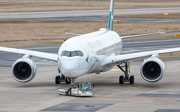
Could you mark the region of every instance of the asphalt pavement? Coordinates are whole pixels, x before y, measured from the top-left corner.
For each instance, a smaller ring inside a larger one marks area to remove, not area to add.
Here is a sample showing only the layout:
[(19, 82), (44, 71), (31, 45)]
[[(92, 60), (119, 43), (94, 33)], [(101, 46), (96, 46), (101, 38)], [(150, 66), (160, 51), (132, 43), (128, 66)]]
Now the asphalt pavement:
[(135, 75), (135, 82), (133, 85), (126, 83), (121, 85), (118, 81), (120, 76), (125, 74), (116, 67), (113, 68), (113, 70), (107, 72), (103, 72), (94, 76), (91, 74), (85, 75), (77, 79), (75, 83), (88, 82), (92, 82), (95, 84), (95, 88), (93, 88), (94, 96), (90, 97), (82, 97), (64, 96), (58, 94), (58, 89), (68, 89), (70, 85), (68, 85), (63, 82), (57, 85), (55, 83), (55, 76), (58, 75), (57, 66), (44, 66), (38, 67), (36, 76), (31, 82), (25, 83), (20, 83), (14, 80), (11, 74), (11, 68), (0, 69), (0, 112), (12, 112), (16, 111), (21, 112), (118, 112), (179, 112), (180, 110), (180, 77), (179, 72), (180, 60), (165, 60), (164, 62), (166, 65), (166, 72), (163, 78), (159, 81), (155, 83), (151, 83), (144, 81), (140, 74), (140, 68), (143, 61), (131, 62), (131, 70), (130, 75)]
[[(39, 18), (20, 18), (24, 20), (24, 19), (27, 20), (31, 19), (32, 20), (57, 20), (72, 21), (108, 21), (108, 18), (103, 17), (99, 16), (79, 16), (75, 17), (55, 17)], [(162, 23), (180, 23), (180, 19), (149, 19), (133, 18), (114, 18), (114, 23), (115, 21), (130, 22), (147, 22)]]
[[(92, 10), (90, 11), (61, 11), (57, 12), (59, 11), (53, 12), (36, 12), (20, 13), (1, 13), (0, 15), (0, 19), (24, 19), (29, 18), (33, 19), (38, 18), (50, 18), (54, 17), (52, 18), (59, 17), (69, 17), (86, 16), (94, 16), (109, 15), (109, 10)], [(133, 14), (144, 14), (161, 13), (176, 13), (180, 12), (180, 7), (176, 7), (174, 8), (157, 8), (141, 9), (115, 9), (114, 11), (114, 15), (118, 15)]]

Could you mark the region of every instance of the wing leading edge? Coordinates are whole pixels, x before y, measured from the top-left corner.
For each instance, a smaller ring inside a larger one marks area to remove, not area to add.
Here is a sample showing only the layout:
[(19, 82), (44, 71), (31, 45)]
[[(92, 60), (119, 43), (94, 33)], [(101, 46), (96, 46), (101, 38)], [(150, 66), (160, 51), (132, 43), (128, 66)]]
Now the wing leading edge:
[(134, 39), (148, 37), (155, 36), (163, 34), (166, 34), (166, 32), (157, 32), (159, 33), (154, 33), (144, 34), (132, 35), (124, 36), (120, 36), (123, 41), (125, 40)]
[(135, 53), (127, 54), (120, 55), (110, 56), (105, 59), (104, 63), (102, 63), (102, 67), (104, 65), (116, 63), (117, 64), (120, 62), (130, 60), (141, 58), (149, 57), (150, 56), (164, 54), (171, 53), (180, 52), (180, 47), (176, 48), (172, 48), (168, 49), (158, 50), (143, 52), (139, 52)]
[(25, 55), (28, 55), (32, 57), (39, 57), (37, 58), (47, 59), (48, 60), (57, 62), (58, 60), (58, 55), (56, 54), (47, 53), (35, 51), (27, 50), (13, 48), (1, 47), (0, 46), (0, 51), (8, 52), (13, 53)]

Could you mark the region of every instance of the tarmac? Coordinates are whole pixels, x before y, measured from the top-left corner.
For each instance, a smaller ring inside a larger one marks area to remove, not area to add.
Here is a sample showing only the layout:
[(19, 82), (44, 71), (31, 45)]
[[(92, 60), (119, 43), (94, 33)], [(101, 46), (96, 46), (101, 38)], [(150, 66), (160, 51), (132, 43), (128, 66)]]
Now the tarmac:
[[(103, 17), (99, 16), (79, 16), (75, 17), (55, 17), (39, 18), (22, 18), (20, 19), (30, 20), (28, 19), (35, 20), (57, 20), (72, 21), (108, 21), (108, 18)], [(155, 23), (180, 23), (180, 19), (150, 19), (134, 18), (114, 18), (114, 22), (118, 21), (127, 22), (143, 22), (150, 23), (148, 22)]]
[[(22, 19), (29, 18), (33, 19), (38, 18), (49, 18), (54, 17), (52, 18), (59, 17), (69, 17), (86, 16), (94, 16), (109, 15), (109, 10), (91, 10), (89, 11), (67, 11), (45, 12), (36, 12), (20, 13), (1, 13), (0, 15), (0, 19)], [(118, 15), (135, 14), (144, 14), (161, 13), (176, 13), (180, 12), (180, 7), (174, 7), (172, 8), (155, 8), (139, 9), (115, 9), (114, 11), (114, 15)]]
[(131, 85), (128, 82), (122, 85), (118, 84), (119, 76), (124, 74), (116, 67), (110, 71), (95, 75), (91, 74), (81, 77), (75, 82), (93, 82), (95, 85), (94, 92), (94, 96), (90, 97), (83, 97), (63, 96), (58, 94), (58, 89), (66, 89), (70, 86), (63, 83), (55, 86), (55, 76), (58, 75), (57, 66), (44, 66), (38, 67), (36, 77), (31, 82), (27, 83), (19, 83), (14, 80), (11, 75), (11, 67), (1, 68), (0, 71), (0, 111), (5, 112), (18, 111), (31, 112), (40, 111), (45, 112), (50, 111), (59, 112), (64, 111), (95, 112), (93, 111), (100, 112), (154, 112), (180, 112), (180, 78), (179, 72), (180, 60), (165, 60), (166, 69), (166, 73), (163, 78), (163, 79), (158, 82), (154, 83), (150, 83), (143, 80), (140, 74), (140, 67), (143, 61), (132, 61), (130, 69), (131, 70), (130, 74), (135, 76), (135, 84)]
[[(38, 65), (37, 74), (35, 78), (31, 82), (25, 83), (20, 83), (15, 81), (11, 75), (11, 66), (14, 61), (21, 57), (15, 54), (0, 52), (0, 94), (0, 111), (7, 112), (21, 111), (26, 112), (37, 112), (35, 111), (50, 112), (52, 111), (57, 112), (65, 111), (94, 112), (133, 112), (153, 112), (151, 111), (160, 112), (180, 112), (180, 76), (179, 74), (180, 58), (173, 58), (163, 59), (166, 66), (166, 73), (160, 81), (155, 83), (151, 83), (144, 81), (140, 74), (140, 67), (142, 63), (142, 60), (129, 61), (131, 62), (130, 69), (131, 70), (130, 74), (135, 76), (135, 84), (131, 85), (128, 83), (121, 85), (118, 84), (119, 76), (124, 74), (116, 66), (110, 71), (95, 75), (91, 74), (86, 75), (77, 79), (75, 83), (84, 82), (92, 82), (96, 85), (94, 89), (94, 97), (77, 97), (63, 96), (58, 94), (58, 89), (67, 89), (70, 87), (64, 83), (57, 85), (55, 83), (55, 78), (58, 74), (58, 69), (57, 63), (51, 62), (45, 60), (41, 60), (37, 58), (33, 59)], [(180, 39), (175, 38), (173, 39), (145, 40), (137, 41), (125, 41), (123, 44), (123, 54), (128, 53), (151, 50), (166, 48), (180, 47)], [(53, 45), (49, 46), (41, 46), (23, 47), (19, 48), (24, 49), (34, 50), (52, 53), (57, 53), (60, 45)]]

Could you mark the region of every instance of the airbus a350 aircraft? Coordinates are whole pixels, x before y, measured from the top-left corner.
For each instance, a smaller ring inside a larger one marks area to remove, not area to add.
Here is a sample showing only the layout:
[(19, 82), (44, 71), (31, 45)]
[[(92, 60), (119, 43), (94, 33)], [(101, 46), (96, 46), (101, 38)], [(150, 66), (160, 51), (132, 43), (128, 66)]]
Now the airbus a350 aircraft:
[[(99, 31), (82, 35), (75, 34), (76, 36), (65, 41), (61, 46), (59, 50), (58, 54), (53, 54), (41, 52), (12, 48), (0, 47), (0, 51), (15, 53), (23, 55), (24, 56), (13, 63), (12, 68), (12, 75), (14, 78), (16, 80), (23, 83), (31, 81), (35, 77), (36, 73), (36, 66), (35, 62), (31, 60), (32, 57), (36, 57), (45, 59), (57, 62), (59, 71), (61, 72), (61, 76), (56, 76), (55, 83), (58, 84), (64, 80), (67, 84), (74, 83), (75, 79), (86, 74), (95, 73), (97, 74), (111, 70), (114, 66), (118, 66), (125, 74), (119, 77), (119, 83), (122, 84), (125, 82), (130, 82), (130, 84), (134, 84), (134, 76), (129, 76), (128, 71), (129, 64), (128, 61), (134, 59), (150, 57), (150, 58), (144, 60), (140, 69), (141, 75), (143, 79), (149, 82), (156, 82), (160, 80), (164, 76), (165, 72), (165, 65), (161, 59), (160, 60), (158, 55), (168, 53), (179, 52), (180, 48), (174, 48), (168, 49), (134, 53), (121, 55), (122, 46), (122, 42), (127, 39), (144, 37), (158, 35), (163, 34), (166, 32), (161, 32), (149, 34), (145, 34), (125, 36), (120, 37), (117, 33), (113, 31), (113, 20), (114, 0), (111, 0), (109, 16), (108, 29), (102, 28)], [(121, 65), (125, 63), (125, 66)], [(125, 70), (122, 68), (125, 67)]]

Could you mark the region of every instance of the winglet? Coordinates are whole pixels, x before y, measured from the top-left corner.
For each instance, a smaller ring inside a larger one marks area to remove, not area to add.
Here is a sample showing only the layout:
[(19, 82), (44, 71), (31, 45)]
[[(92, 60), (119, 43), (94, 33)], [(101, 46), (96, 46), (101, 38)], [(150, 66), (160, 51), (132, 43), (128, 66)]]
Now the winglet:
[(108, 30), (112, 31), (113, 29), (113, 21), (114, 7), (114, 0), (111, 0), (110, 7), (109, 17), (108, 26)]

